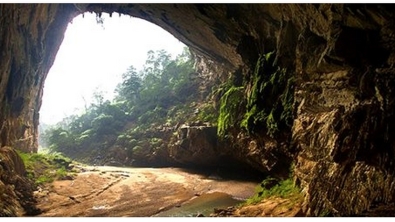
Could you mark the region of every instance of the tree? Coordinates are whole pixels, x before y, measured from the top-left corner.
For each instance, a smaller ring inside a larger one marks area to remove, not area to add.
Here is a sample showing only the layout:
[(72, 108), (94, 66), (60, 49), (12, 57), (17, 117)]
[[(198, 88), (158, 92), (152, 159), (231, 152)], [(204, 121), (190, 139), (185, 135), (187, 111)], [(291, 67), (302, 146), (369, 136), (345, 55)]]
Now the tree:
[(47, 141), (46, 141), (49, 146), (49, 150), (63, 152), (63, 151), (71, 149), (73, 146), (74, 141), (74, 137), (66, 130), (59, 127), (55, 128), (51, 128), (44, 133), (47, 134), (43, 137), (46, 138)]
[(142, 84), (142, 81), (136, 70), (133, 66), (130, 66), (125, 73), (122, 74), (122, 83), (118, 84), (116, 90), (114, 91), (118, 94), (117, 100), (123, 101), (136, 102), (140, 97), (140, 92)]
[(152, 75), (159, 78), (161, 76), (162, 72), (166, 66), (170, 63), (171, 55), (167, 52), (164, 50), (160, 50), (155, 52), (151, 50), (147, 52), (147, 57), (143, 70), (145, 75)]
[[(92, 94), (92, 103), (86, 108), (84, 113), (65, 118), (58, 127), (50, 132), (47, 137), (52, 148), (69, 156), (77, 156), (85, 158), (79, 155), (93, 155), (109, 149), (115, 145), (125, 146), (130, 143), (133, 147), (139, 144), (149, 144), (149, 138), (140, 137), (150, 128), (167, 123), (173, 118), (179, 121), (181, 120), (168, 115), (178, 115), (178, 113), (189, 113), (184, 111), (178, 112), (181, 108), (190, 107), (189, 103), (194, 95), (198, 95), (197, 85), (190, 75), (194, 73), (192, 56), (187, 49), (174, 60), (165, 50), (147, 52), (147, 59), (141, 71), (131, 66), (122, 75), (122, 80), (117, 86), (115, 91), (116, 95), (113, 101), (105, 100), (103, 91), (97, 88)], [(137, 138), (139, 142), (135, 144), (130, 142)], [(126, 125), (132, 125), (132, 129), (127, 129)], [(77, 150), (85, 151), (76, 155)], [(145, 150), (145, 145), (140, 148)]]

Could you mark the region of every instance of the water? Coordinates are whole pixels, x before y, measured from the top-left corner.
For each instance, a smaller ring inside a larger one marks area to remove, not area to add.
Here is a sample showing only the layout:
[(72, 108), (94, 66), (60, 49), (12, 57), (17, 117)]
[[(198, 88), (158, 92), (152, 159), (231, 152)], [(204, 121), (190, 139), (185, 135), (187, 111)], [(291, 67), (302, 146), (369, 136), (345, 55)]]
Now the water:
[(214, 208), (225, 208), (237, 205), (243, 201), (236, 199), (229, 195), (225, 193), (217, 192), (212, 193), (206, 193), (196, 197), (186, 202), (180, 206), (172, 208), (166, 211), (165, 211), (153, 216), (156, 217), (194, 217), (201, 214), (205, 216), (209, 216), (210, 214), (214, 212)]

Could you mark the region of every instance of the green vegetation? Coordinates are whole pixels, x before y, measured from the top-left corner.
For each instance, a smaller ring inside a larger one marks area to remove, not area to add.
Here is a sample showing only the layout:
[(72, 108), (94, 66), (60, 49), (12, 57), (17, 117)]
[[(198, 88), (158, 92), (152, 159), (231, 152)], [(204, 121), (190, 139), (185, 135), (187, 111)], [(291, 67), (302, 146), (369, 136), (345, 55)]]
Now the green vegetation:
[(246, 200), (244, 204), (242, 205), (246, 205), (255, 204), (261, 202), (261, 201), (270, 197), (278, 197), (290, 199), (300, 199), (301, 195), (301, 192), (299, 187), (295, 186), (291, 178), (287, 179), (278, 182), (278, 181), (273, 178), (269, 177), (261, 182), (261, 184), (257, 186), (255, 191), (255, 195)]
[(290, 169), (289, 177), (287, 179), (279, 180), (270, 176), (263, 180), (255, 189), (255, 194), (240, 205), (249, 205), (259, 203), (266, 199), (273, 197), (279, 197), (285, 199), (291, 200), (291, 204), (300, 203), (303, 199), (302, 191), (294, 182), (292, 178), (293, 173), (294, 169), (294, 164), (291, 164)]
[(220, 101), (220, 110), (218, 119), (218, 123), (217, 134), (222, 137), (226, 135), (226, 131), (229, 127), (233, 126), (237, 123), (237, 119), (240, 107), (240, 102), (242, 101), (243, 95), (243, 91), (242, 91), (244, 87), (237, 87), (231, 86), (224, 94), (221, 98)]
[(214, 106), (211, 104), (204, 104), (199, 108), (201, 109), (197, 116), (197, 120), (201, 120), (201, 121), (210, 123), (212, 125), (216, 125), (218, 120), (218, 113)]
[(47, 154), (41, 153), (32, 153), (34, 154), (19, 152), (18, 153), (23, 161), (25, 165), (28, 179), (32, 180), (36, 185), (40, 185), (51, 182), (55, 180), (62, 179), (66, 178), (71, 172), (72, 174), (70, 165), (72, 161), (68, 158), (58, 153)]
[(217, 135), (224, 138), (232, 135), (232, 129), (242, 128), (248, 133), (265, 133), (270, 136), (274, 137), (280, 132), (287, 131), (291, 128), (293, 119), (293, 105), (294, 81), (290, 72), (274, 64), (274, 52), (261, 55), (257, 61), (255, 68), (251, 76), (242, 76), (241, 71), (235, 73), (229, 80), (218, 87), (209, 97), (217, 98), (212, 105), (209, 101), (202, 101), (199, 89), (200, 82), (194, 69), (194, 58), (186, 48), (183, 53), (174, 59), (164, 50), (148, 52), (146, 62), (142, 69), (138, 70), (131, 65), (122, 76), (122, 82), (117, 85), (115, 98), (111, 101), (105, 100), (103, 93), (99, 90), (93, 93), (93, 102), (85, 107), (85, 111), (79, 115), (69, 116), (55, 126), (51, 127), (42, 134), (40, 139), (46, 143), (48, 148), (53, 152), (60, 152), (80, 162), (101, 165), (113, 161), (115, 156), (120, 165), (138, 164), (135, 160), (149, 159), (167, 147), (169, 141), (174, 141), (177, 136), (174, 132), (166, 134), (180, 124), (195, 122), (208, 122), (212, 125), (217, 125)]
[(293, 107), (294, 79), (286, 69), (278, 67), (274, 63), (274, 51), (260, 56), (256, 64), (254, 72), (250, 81), (249, 81), (247, 93), (247, 102), (246, 111), (242, 120), (240, 126), (245, 129), (250, 133), (254, 132), (258, 128), (263, 126), (267, 129), (267, 134), (273, 137), (278, 131), (291, 127), (293, 118)]
[[(164, 50), (148, 52), (145, 64), (140, 71), (131, 65), (122, 76), (122, 82), (117, 85), (115, 98), (111, 101), (104, 99), (104, 94), (99, 90), (93, 93), (93, 102), (86, 106), (85, 112), (79, 115), (70, 116), (48, 130), (41, 136), (51, 151), (61, 152), (68, 156), (81, 162), (93, 164), (104, 164), (111, 161), (113, 156), (117, 156), (121, 164), (129, 164), (132, 159), (143, 156), (148, 156), (164, 145), (166, 141), (152, 142), (155, 137), (153, 131), (193, 120), (213, 120), (209, 113), (194, 115), (196, 108), (193, 104), (199, 94), (198, 83), (194, 77), (194, 60), (186, 47), (184, 51), (174, 59)], [(205, 112), (210, 110), (207, 105)]]
[(253, 73), (249, 79), (244, 79), (243, 86), (235, 86), (231, 80), (218, 89), (219, 92), (224, 91), (220, 100), (220, 108), (218, 120), (218, 135), (222, 137), (226, 136), (228, 129), (232, 126), (239, 126), (244, 129), (249, 133), (255, 133), (262, 129), (266, 130), (267, 134), (272, 137), (282, 130), (291, 129), (293, 118), (293, 105), (294, 79), (288, 71), (274, 64), (274, 52), (261, 55), (258, 59)]

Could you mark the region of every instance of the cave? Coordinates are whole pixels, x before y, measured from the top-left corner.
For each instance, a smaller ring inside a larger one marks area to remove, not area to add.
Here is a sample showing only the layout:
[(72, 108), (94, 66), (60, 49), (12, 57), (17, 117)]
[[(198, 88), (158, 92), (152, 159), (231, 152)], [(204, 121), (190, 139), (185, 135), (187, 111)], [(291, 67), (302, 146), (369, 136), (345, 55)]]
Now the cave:
[[(228, 73), (248, 78), (252, 75), (257, 58), (264, 53), (275, 52), (274, 62), (289, 71), (295, 79), (293, 122), (277, 137), (271, 140), (260, 134), (240, 139), (240, 156), (245, 158), (247, 163), (256, 168), (281, 175), (284, 160), (294, 162), (293, 176), (304, 191), (304, 211), (308, 216), (332, 215), (337, 216), (358, 215), (370, 210), (373, 206), (388, 205), (395, 201), (394, 170), (395, 139), (390, 136), (394, 128), (394, 103), (395, 49), (393, 5), (363, 4), (352, 5), (344, 4), (244, 4), (237, 5), (216, 4), (0, 4), (0, 39), (0, 50), (2, 54), (0, 62), (0, 121), (1, 186), (10, 191), (13, 175), (22, 175), (23, 171), (15, 158), (11, 158), (16, 149), (27, 152), (37, 152), (37, 129), (44, 81), (62, 41), (67, 24), (76, 16), (85, 12), (93, 12), (99, 15), (104, 12), (114, 16), (119, 13), (144, 19), (165, 29), (191, 48), (196, 53), (213, 61)], [(248, 156), (252, 151), (260, 155)], [(235, 134), (243, 130), (235, 128)], [(16, 191), (24, 186), (15, 186)]]

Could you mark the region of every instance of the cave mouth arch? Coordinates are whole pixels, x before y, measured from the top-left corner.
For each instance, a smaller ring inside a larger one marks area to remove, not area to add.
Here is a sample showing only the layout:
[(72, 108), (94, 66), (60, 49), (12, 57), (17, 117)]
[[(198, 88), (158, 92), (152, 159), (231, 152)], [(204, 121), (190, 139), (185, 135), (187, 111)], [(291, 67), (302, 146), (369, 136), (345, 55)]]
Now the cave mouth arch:
[[(73, 19), (66, 30), (65, 37), (59, 50), (55, 61), (45, 81), (41, 110), (38, 140), (39, 144), (39, 150), (47, 150), (43, 147), (48, 148), (41, 136), (48, 126), (59, 124), (64, 125), (72, 115), (81, 115), (93, 101), (86, 101), (96, 93), (97, 85), (88, 82), (99, 83), (99, 91), (103, 85), (109, 94), (103, 96), (110, 101), (115, 97), (109, 93), (115, 90), (117, 84), (122, 82), (121, 76), (131, 66), (139, 70), (143, 68), (148, 51), (164, 50), (171, 55), (172, 59), (181, 54), (186, 46), (169, 33), (156, 25), (144, 20), (123, 15), (110, 17), (106, 12), (101, 15), (99, 24), (97, 14), (85, 13), (77, 16)], [(79, 108), (78, 113), (72, 113), (68, 107)], [(55, 115), (57, 110), (59, 112), (52, 123), (50, 114)], [(110, 76), (118, 77), (111, 81)], [(71, 95), (70, 91), (77, 92)], [(49, 123), (41, 120), (50, 120)], [(67, 47), (72, 48), (67, 51)], [(67, 120), (62, 121), (63, 117)], [(87, 29), (87, 32), (82, 29)]]
[[(3, 10), (13, 12), (4, 14), (3, 26), (8, 27), (5, 31), (5, 36), (19, 36), (13, 40), (13, 45), (9, 37), (3, 39), (10, 47), (4, 52), (3, 80), (0, 89), (4, 96), (1, 109), (3, 114), (1, 118), (5, 122), (1, 128), (0, 135), (0, 146), (12, 146), (26, 152), (37, 152), (38, 144), (37, 139), (41, 104), (45, 79), (55, 60), (56, 55), (64, 38), (64, 34), (69, 23), (78, 15), (91, 12), (97, 14), (108, 13), (114, 16), (118, 13), (131, 16), (145, 20), (159, 26), (173, 35), (196, 53), (208, 58), (231, 71), (233, 71), (243, 63), (241, 57), (235, 50), (235, 42), (237, 43), (238, 36), (233, 36), (223, 42), (216, 37), (217, 31), (212, 30), (210, 24), (206, 23), (206, 17), (210, 14), (214, 15), (218, 13), (214, 11), (201, 13), (202, 10), (211, 9), (212, 5), (179, 4), (28, 4), (24, 5), (10, 5), (4, 6)], [(227, 10), (228, 5), (219, 5), (219, 10)], [(229, 18), (221, 14), (224, 25)], [(230, 31), (234, 27), (227, 27), (222, 32)], [(18, 110), (18, 112), (9, 112), (10, 107)], [(21, 15), (16, 20), (15, 15)], [(16, 56), (13, 52), (19, 52)], [(25, 98), (21, 104), (21, 98)], [(24, 28), (20, 29), (21, 24)], [(236, 39), (234, 43), (232, 39)]]
[(103, 13), (99, 23), (98, 16), (92, 13), (84, 13), (75, 17), (70, 23), (65, 33), (65, 37), (56, 56), (55, 61), (46, 78), (44, 86), (43, 101), (40, 110), (40, 122), (45, 124), (58, 122), (67, 115), (72, 114), (74, 109), (80, 109), (88, 103), (95, 89), (103, 90), (108, 98), (112, 98), (115, 87), (121, 80), (121, 74), (125, 72), (130, 65), (137, 69), (141, 69), (144, 63), (148, 50), (166, 50), (174, 57), (182, 52), (183, 48), (187, 47), (166, 31), (156, 25), (142, 19), (122, 15), (109, 17), (109, 13)]
[[(35, 152), (38, 121), (38, 112), (41, 102), (43, 80), (52, 64), (68, 22), (77, 15), (86, 12), (117, 12), (134, 16), (153, 22), (172, 33), (193, 49), (212, 58), (215, 62), (222, 63), (234, 70), (241, 66), (243, 72), (249, 68), (244, 61), (245, 57), (236, 50), (243, 36), (252, 36), (244, 39), (256, 39), (260, 43), (278, 43), (277, 47), (285, 52), (289, 52), (287, 42), (296, 43), (297, 60), (290, 65), (295, 66), (299, 89), (321, 92), (326, 88), (320, 85), (302, 84), (307, 81), (321, 79), (321, 76), (314, 76), (317, 60), (325, 59), (327, 67), (337, 71), (355, 67), (343, 65), (344, 58), (335, 56), (326, 58), (321, 56), (328, 52), (336, 41), (336, 35), (345, 27), (370, 30), (381, 30), (383, 45), (391, 52), (387, 60), (382, 63), (390, 65), (391, 69), (379, 69), (377, 75), (382, 77), (383, 97), (393, 99), (393, 91), (386, 89), (393, 83), (384, 76), (392, 74), (394, 59), (392, 34), (394, 21), (391, 8), (380, 5), (345, 5), (276, 4), (206, 5), (184, 4), (40, 4), (29, 4), (23, 5), (3, 4), (0, 9), (2, 16), (0, 22), (3, 32), (0, 37), (2, 53), (0, 79), (1, 102), (0, 107), (0, 147), (9, 146), (28, 152)], [(394, 175), (372, 174), (370, 178), (374, 178), (378, 175), (388, 179), (380, 186), (359, 187), (371, 193), (356, 207), (352, 201), (362, 196), (358, 193), (352, 193), (347, 189), (336, 190), (336, 183), (327, 187), (327, 180), (321, 178), (328, 178), (342, 186), (346, 183), (353, 187), (355, 179), (366, 178), (364, 171), (373, 167), (360, 162), (361, 157), (346, 162), (358, 163), (357, 168), (346, 168), (351, 165), (338, 164), (329, 158), (334, 152), (329, 152), (325, 143), (306, 143), (309, 134), (316, 135), (316, 128), (306, 129), (302, 126), (298, 132), (294, 130), (291, 138), (297, 157), (304, 161), (296, 166), (301, 174), (296, 175), (308, 194), (306, 198), (306, 209), (312, 215), (318, 215), (330, 203), (333, 209), (342, 209), (343, 212), (332, 211), (337, 215), (348, 215), (366, 210), (370, 203), (377, 201), (377, 195), (383, 194), (383, 202), (394, 201), (387, 194), (393, 194), (393, 187), (387, 185), (393, 181)], [(317, 112), (314, 118), (320, 118), (321, 112), (331, 110), (341, 115), (351, 111), (346, 107), (354, 107), (355, 101), (363, 105), (369, 113), (370, 118), (383, 122), (391, 122), (393, 110), (391, 106), (387, 107), (381, 112), (378, 103), (367, 104), (358, 100), (350, 101), (351, 106), (344, 104), (343, 95), (333, 98), (329, 104), (338, 104), (347, 109), (334, 110), (325, 100), (321, 101), (308, 93), (296, 94), (300, 112), (294, 118), (302, 122), (305, 116)], [(330, 42), (326, 47), (317, 47), (304, 34), (310, 32)], [(353, 114), (345, 121), (337, 122), (327, 121), (328, 126), (336, 125), (335, 129), (347, 129), (355, 119)], [(378, 160), (377, 168), (384, 173), (393, 166), (391, 157)], [(293, 23), (292, 34), (288, 41), (284, 41), (288, 37), (280, 32), (288, 22)], [(385, 135), (391, 128), (380, 127), (375, 133), (366, 131), (366, 135), (370, 138), (380, 134)], [(394, 144), (392, 138), (386, 138), (386, 144)], [(359, 147), (351, 139), (350, 147)], [(372, 150), (378, 149), (376, 144), (368, 148)], [(368, 37), (376, 42), (374, 33)], [(318, 110), (310, 108), (323, 107)], [(339, 170), (331, 171), (332, 167)], [(349, 178), (347, 183), (343, 178)], [(343, 145), (336, 148), (343, 149)], [(317, 201), (322, 199), (328, 202)], [(326, 161), (321, 161), (324, 156)]]
[[(102, 24), (103, 28), (103, 29), (112, 28), (107, 26), (108, 22), (116, 18), (120, 18), (126, 16), (121, 14), (117, 15), (112, 15), (112, 18), (109, 14), (105, 13), (100, 14), (93, 14), (83, 13), (81, 16), (81, 14), (75, 17), (76, 18), (81, 18), (82, 16), (82, 20), (87, 20), (89, 15), (92, 15), (91, 19), (95, 17), (96, 17), (96, 21), (93, 22), (96, 23), (100, 23), (98, 24), (91, 24), (94, 26), (98, 29), (100, 29), (100, 24)], [(107, 45), (113, 45), (113, 42), (108, 43), (104, 42), (98, 47), (100, 49), (98, 53), (105, 54), (107, 53), (102, 49)], [(154, 36), (160, 38), (160, 41), (165, 41), (167, 45), (171, 45), (169, 39), (162, 35), (158, 36)], [(63, 44), (68, 41), (67, 37), (68, 39), (67, 32), (70, 30), (67, 30), (65, 36), (66, 36), (57, 54), (61, 53), (64, 46)], [(46, 103), (45, 98), (46, 88), (44, 88), (43, 105), (41, 106), (45, 108)], [(156, 25), (155, 24), (151, 25), (149, 21), (144, 21), (138, 18), (135, 18), (135, 19), (143, 21), (146, 25), (150, 24), (150, 26), (156, 27)], [(47, 78), (55, 77), (55, 73), (51, 73), (52, 70), (49, 73)], [(98, 58), (91, 58), (88, 56), (84, 56), (87, 58), (84, 60), (94, 60)], [(71, 26), (75, 25), (76, 21), (72, 20), (71, 25)], [(57, 65), (56, 60), (52, 68), (53, 70)], [(77, 78), (81, 76), (83, 74), (77, 74)], [(186, 46), (183, 44), (179, 44), (183, 47), (182, 48)], [(93, 61), (96, 63), (100, 63), (100, 61)], [(67, 85), (64, 80), (62, 83), (63, 84)], [(64, 98), (61, 102), (65, 103)], [(226, 165), (231, 165), (231, 163), (227, 163)], [(102, 155), (101, 153), (100, 155), (96, 155), (101, 157)], [(130, 24), (131, 27), (134, 24)], [(78, 34), (82, 35), (84, 34), (80, 33)], [(56, 90), (60, 90), (57, 87)], [(74, 87), (73, 90), (77, 90)], [(44, 115), (40, 115), (41, 118)], [(126, 68), (121, 71), (123, 71), (127, 68), (125, 67)], [(173, 47), (175, 46), (171, 46), (169, 47)], [(74, 66), (72, 65), (70, 64), (70, 66)], [(92, 65), (90, 66), (94, 66), (94, 64)], [(48, 79), (45, 80), (48, 81)], [(41, 131), (43, 130), (42, 128)], [(222, 162), (224, 161), (219, 161)], [(233, 161), (228, 161), (231, 162)]]

